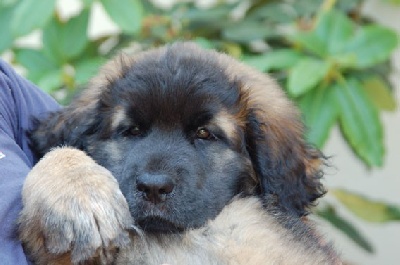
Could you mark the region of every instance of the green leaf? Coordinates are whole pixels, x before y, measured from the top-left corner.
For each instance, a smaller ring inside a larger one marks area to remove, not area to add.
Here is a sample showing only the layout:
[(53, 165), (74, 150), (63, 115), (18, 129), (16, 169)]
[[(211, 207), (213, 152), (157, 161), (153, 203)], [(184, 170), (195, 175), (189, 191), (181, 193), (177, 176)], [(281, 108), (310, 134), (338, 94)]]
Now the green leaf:
[(268, 60), (265, 57), (267, 56), (263, 55), (257, 55), (255, 56), (246, 56), (242, 58), (242, 61), (247, 64), (253, 67), (262, 72), (267, 72), (270, 67)]
[(372, 246), (364, 236), (357, 230), (355, 226), (350, 223), (337, 214), (335, 210), (332, 206), (329, 206), (322, 210), (318, 210), (317, 213), (318, 215), (326, 220), (330, 223), (335, 227), (344, 233), (350, 239), (359, 246), (369, 253), (373, 253), (374, 251)]
[(386, 83), (380, 77), (376, 76), (367, 79), (363, 81), (363, 86), (370, 100), (374, 103), (376, 107), (382, 110), (391, 111), (396, 111), (397, 103), (390, 89)]
[(43, 27), (50, 19), (53, 13), (55, 6), (56, 0), (39, 0), (41, 1), (33, 0), (21, 0), (17, 6), (13, 17), (11, 21), (11, 26), (13, 35), (17, 37), (25, 35), (29, 33), (34, 29)]
[(356, 64), (357, 58), (355, 54), (347, 53), (343, 54), (344, 53), (332, 55), (328, 59), (334, 63), (332, 64), (336, 64), (342, 69), (351, 68)]
[(383, 132), (382, 125), (379, 118), (377, 109), (369, 99), (358, 81), (354, 79), (351, 79), (334, 86), (334, 97), (340, 111), (339, 118), (342, 131), (356, 154), (360, 157), (370, 166), (382, 166), (383, 162), (384, 149), (383, 144)]
[(59, 65), (61, 65), (66, 62), (66, 59), (61, 50), (59, 46), (61, 37), (60, 37), (62, 29), (62, 24), (55, 17), (43, 30), (42, 38), (43, 44), (43, 50), (46, 55)]
[(71, 63), (72, 65), (76, 65), (75, 64), (82, 61), (91, 59), (95, 57), (103, 57), (104, 59), (104, 55), (99, 53), (99, 48), (104, 42), (109, 37), (103, 37), (99, 39), (98, 39), (88, 42), (85, 48), (80, 54), (80, 55), (73, 59)]
[(91, 7), (94, 1), (95, 0), (82, 0), (82, 2), (85, 8), (86, 7)]
[(214, 43), (211, 43), (213, 42), (203, 37), (196, 37), (194, 40), (198, 45), (205, 49), (214, 49), (215, 47)]
[[(322, 1), (308, 0), (298, 0), (290, 3), (292, 9), (296, 11), (293, 12), (296, 12), (299, 18), (302, 17), (311, 17), (320, 6)], [(288, 2), (284, 3), (287, 4), (288, 4)], [(285, 6), (286, 8), (288, 7), (286, 6)]]
[(124, 32), (129, 33), (136, 33), (140, 31), (141, 27), (142, 20), (143, 14), (143, 6), (139, 0), (101, 0), (102, 5), (112, 20), (119, 25)]
[(60, 48), (63, 52), (67, 58), (72, 58), (80, 54), (85, 48), (88, 43), (87, 31), (89, 19), (89, 9), (84, 9), (79, 15), (70, 19), (67, 23), (63, 25), (61, 34), (62, 34), (61, 38)]
[(60, 69), (57, 69), (46, 73), (41, 77), (37, 83), (38, 87), (39, 87), (44, 91), (48, 93), (50, 93), (57, 89), (61, 87), (63, 83), (62, 77), (62, 73)]
[(311, 58), (305, 58), (301, 60), (290, 70), (287, 83), (287, 88), (289, 93), (295, 97), (303, 94), (315, 87), (327, 74), (330, 68), (330, 64), (328, 62), (315, 59)]
[(200, 22), (202, 23), (209, 22), (215, 23), (218, 22), (220, 23), (227, 20), (229, 16), (229, 14), (234, 6), (235, 5), (229, 4), (225, 5), (217, 5), (216, 7), (209, 9), (205, 9), (191, 8), (186, 11), (181, 15), (181, 19), (189, 22), (189, 21), (193, 23)]
[(39, 81), (45, 74), (58, 68), (59, 67), (44, 55), (43, 51), (31, 49), (16, 49), (15, 52), (15, 57), (17, 62), (27, 69), (28, 73), (28, 79), (37, 84)]
[(266, 25), (256, 21), (246, 21), (238, 23), (231, 24), (222, 31), (223, 37), (226, 39), (237, 42), (242, 42), (246, 43), (255, 40), (265, 39), (266, 38), (274, 35), (275, 33), (271, 28)]
[(336, 10), (332, 10), (322, 13), (318, 18), (316, 27), (313, 31), (301, 32), (301, 31), (294, 35), (291, 38), (297, 45), (321, 57), (325, 57), (329, 55), (335, 55), (341, 52), (344, 48), (348, 41), (352, 36), (354, 32), (354, 23), (344, 14)]
[(291, 49), (281, 49), (279, 50), (275, 50), (267, 52), (261, 55), (243, 58), (243, 61), (261, 71), (265, 72), (271, 70), (278, 70), (285, 69), (289, 68), (298, 63), (299, 60), (305, 56)]
[(392, 221), (400, 221), (400, 207), (382, 202), (378, 201), (374, 201), (360, 195), (340, 189), (336, 189), (330, 191), (337, 199), (353, 213), (360, 218), (367, 221), (372, 222), (380, 223)]
[(62, 69), (60, 68), (44, 54), (44, 52), (40, 50), (28, 49), (18, 49), (15, 51), (16, 61), (23, 66), (28, 70), (27, 78), (36, 84), (44, 91), (48, 93), (62, 86)]
[(332, 90), (330, 87), (317, 87), (316, 89), (306, 94), (298, 101), (300, 109), (301, 109), (304, 117), (305, 123), (307, 126), (307, 138), (308, 142), (312, 143), (318, 147), (318, 148), (322, 148), (327, 139), (329, 135), (330, 130), (337, 120), (339, 111), (336, 104), (334, 104)]
[(221, 42), (221, 47), (224, 52), (231, 56), (235, 58), (240, 58), (242, 54), (242, 49), (240, 45), (236, 43), (232, 42), (223, 42), (222, 44)]
[(323, 13), (319, 18), (316, 29), (315, 28), (315, 33), (319, 38), (326, 46), (327, 52), (330, 54), (336, 54), (343, 50), (344, 46), (347, 42), (353, 35), (354, 27), (353, 22), (342, 12), (333, 9), (333, 10)]
[(292, 9), (287, 8), (287, 3), (272, 2), (268, 2), (263, 4), (251, 11), (247, 17), (258, 20), (267, 20), (271, 23), (291, 23), (298, 17), (298, 13)]
[(7, 7), (1, 7), (0, 10), (0, 30), (1, 34), (0, 41), (0, 54), (5, 50), (11, 46), (14, 38), (10, 30), (10, 21), (12, 17), (14, 10), (14, 6), (9, 6)]
[(31, 71), (37, 70), (42, 71), (47, 71), (55, 68), (56, 66), (53, 62), (46, 57), (42, 51), (33, 49), (17, 49), (16, 51), (15, 49), (16, 60), (28, 70)]
[(366, 68), (378, 63), (382, 62), (388, 59), (391, 54), (396, 47), (398, 43), (398, 38), (395, 32), (387, 28), (382, 27), (377, 25), (372, 25), (361, 28), (356, 34), (352, 40), (350, 40), (344, 49), (344, 53), (349, 53), (355, 55), (356, 59), (355, 62), (354, 67), (360, 69)]
[(300, 48), (310, 52), (320, 57), (324, 57), (327, 56), (327, 48), (325, 43), (313, 32), (306, 31), (308, 32), (298, 32), (290, 36), (289, 37), (289, 41), (294, 42), (295, 46), (299, 46)]
[(84, 9), (80, 14), (64, 23), (54, 18), (43, 30), (43, 48), (47, 56), (51, 58), (60, 65), (77, 56), (83, 51), (88, 43), (87, 31), (89, 15), (89, 10)]
[(106, 61), (105, 59), (101, 57), (96, 57), (98, 58), (93, 58), (82, 61), (76, 64), (75, 69), (75, 82), (79, 85), (86, 84), (98, 71), (101, 65), (103, 65)]
[(295, 45), (323, 58), (330, 57), (330, 60), (336, 62), (342, 67), (348, 68), (348, 67), (360, 69), (366, 68), (387, 60), (397, 45), (398, 39), (395, 33), (390, 29), (375, 25), (361, 27), (357, 32), (353, 32), (355, 24), (342, 12), (332, 10), (321, 14), (315, 29), (316, 30), (305, 32), (298, 32), (289, 38)]
[(343, 11), (347, 13), (351, 13), (350, 12), (355, 10), (364, 0), (338, 0), (336, 5), (338, 8), (338, 9)]
[(12, 5), (17, 4), (15, 3), (19, 0), (1, 0), (0, 3), (0, 9), (6, 7), (8, 7)]

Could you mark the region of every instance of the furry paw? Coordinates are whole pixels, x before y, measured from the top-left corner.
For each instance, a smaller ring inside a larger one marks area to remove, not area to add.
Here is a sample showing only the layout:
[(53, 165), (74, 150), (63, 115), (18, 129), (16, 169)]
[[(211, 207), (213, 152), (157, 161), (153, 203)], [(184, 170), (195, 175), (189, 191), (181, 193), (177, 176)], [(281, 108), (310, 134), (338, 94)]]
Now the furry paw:
[(133, 224), (127, 203), (119, 188), (118, 184), (109, 171), (97, 164), (83, 152), (75, 149), (65, 148), (59, 148), (48, 153), (32, 170), (28, 176), (23, 188), (23, 208), (20, 218), (20, 236), (33, 260), (46, 262), (52, 258), (58, 258), (67, 253), (73, 264), (96, 258), (103, 260), (112, 260), (115, 249), (126, 246), (129, 242), (129, 230)]

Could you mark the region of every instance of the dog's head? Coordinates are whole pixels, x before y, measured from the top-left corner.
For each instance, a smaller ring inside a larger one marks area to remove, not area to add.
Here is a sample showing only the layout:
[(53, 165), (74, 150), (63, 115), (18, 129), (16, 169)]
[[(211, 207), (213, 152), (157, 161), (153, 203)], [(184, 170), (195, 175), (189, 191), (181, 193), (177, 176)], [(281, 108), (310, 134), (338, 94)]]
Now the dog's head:
[(269, 77), (250, 68), (225, 55), (212, 51), (204, 50), (191, 43), (178, 43), (169, 46), (144, 52), (134, 56), (120, 55), (103, 67), (98, 76), (93, 79), (87, 90), (68, 107), (60, 112), (53, 114), (32, 133), (33, 145), (40, 154), (57, 145), (70, 145), (84, 150), (100, 164), (109, 169), (117, 179), (130, 207), (132, 215), (143, 228), (149, 231), (177, 231), (202, 225), (209, 219), (213, 219), (234, 196), (253, 194), (275, 198), (276, 204), (284, 210), (299, 216), (305, 215), (309, 206), (324, 193), (320, 180), (321, 153), (306, 144), (303, 139), (303, 128), (298, 111)]

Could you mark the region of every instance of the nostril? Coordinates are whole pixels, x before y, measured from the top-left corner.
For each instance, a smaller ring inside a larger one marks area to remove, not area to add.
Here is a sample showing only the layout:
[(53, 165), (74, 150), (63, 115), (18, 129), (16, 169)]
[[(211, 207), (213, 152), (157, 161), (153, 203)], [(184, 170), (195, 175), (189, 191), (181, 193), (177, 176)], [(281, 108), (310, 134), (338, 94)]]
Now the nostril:
[(143, 193), (144, 198), (155, 203), (165, 201), (167, 195), (172, 192), (174, 188), (174, 184), (171, 178), (167, 175), (145, 174), (143, 174), (137, 177), (136, 183), (137, 187), (136, 187), (138, 191)]
[(167, 181), (161, 188), (160, 186), (159, 193), (162, 194), (168, 194), (172, 192), (174, 187), (173, 183), (171, 182), (173, 181)]
[(145, 193), (149, 192), (149, 186), (148, 188), (145, 184), (141, 183), (138, 183), (137, 186), (138, 191), (145, 192)]

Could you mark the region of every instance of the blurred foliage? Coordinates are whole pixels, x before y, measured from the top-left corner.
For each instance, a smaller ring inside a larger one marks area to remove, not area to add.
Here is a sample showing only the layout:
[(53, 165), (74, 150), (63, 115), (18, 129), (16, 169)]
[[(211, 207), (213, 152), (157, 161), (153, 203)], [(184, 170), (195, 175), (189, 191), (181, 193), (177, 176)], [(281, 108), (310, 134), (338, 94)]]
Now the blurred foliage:
[(400, 0), (385, 0), (385, 1), (395, 4), (399, 5), (400, 4)]
[(341, 203), (345, 206), (352, 212), (356, 215), (364, 220), (371, 222), (377, 223), (381, 223), (391, 221), (400, 221), (400, 207), (382, 202), (378, 201), (374, 201), (369, 199), (364, 196), (351, 193), (345, 190), (339, 189), (331, 190), (331, 191)]
[[(144, 0), (80, 0), (81, 10), (69, 19), (62, 19), (56, 5), (56, 0), (1, 0), (0, 5), (0, 53), (6, 51), (11, 55), (13, 63), (24, 68), (29, 79), (63, 103), (67, 103), (73, 94), (85, 85), (104, 61), (121, 48), (139, 50), (161, 45), (177, 40), (194, 40), (204, 47), (217, 49), (227, 53), (262, 71), (270, 73), (282, 86), (290, 97), (301, 107), (308, 130), (308, 140), (322, 149), (333, 126), (339, 124), (344, 137), (349, 145), (362, 162), (369, 167), (382, 166), (384, 159), (383, 128), (380, 117), (382, 111), (394, 111), (397, 107), (388, 78), (390, 71), (389, 57), (398, 44), (398, 36), (391, 30), (381, 26), (361, 15), (363, 0), (286, 0), (218, 1), (210, 8), (202, 8), (194, 1), (179, 1), (166, 10)], [(358, 195), (335, 190), (334, 194), (346, 206), (358, 216), (367, 220), (383, 221), (398, 220), (398, 208), (384, 204), (370, 201)], [(330, 207), (318, 211), (319, 215), (337, 227), (367, 251), (372, 251), (372, 247), (351, 224), (342, 218)], [(88, 28), (92, 20), (93, 5), (100, 5), (120, 31), (89, 39)], [(34, 31), (41, 31), (42, 46), (35, 48), (22, 45), (16, 40)], [(394, 3), (399, 0), (386, 0)]]
[[(385, 223), (389, 222), (400, 221), (400, 206), (391, 204), (381, 201), (372, 200), (362, 195), (342, 189), (331, 189), (329, 192), (335, 196), (339, 202), (353, 214), (363, 220), (372, 223)], [(326, 204), (325, 206), (317, 208), (316, 213), (321, 217), (328, 221), (335, 227), (339, 229), (355, 242), (360, 247), (366, 251), (372, 253), (373, 251), (373, 246), (354, 225), (338, 214), (334, 207), (330, 204)]]
[(335, 228), (339, 229), (343, 232), (350, 238), (360, 247), (369, 253), (372, 253), (374, 250), (372, 244), (366, 239), (364, 237), (360, 231), (353, 225), (338, 214), (333, 206), (329, 205), (317, 211), (317, 214), (321, 217), (329, 221)]

